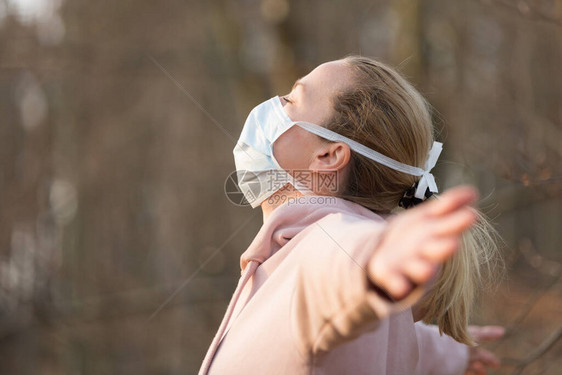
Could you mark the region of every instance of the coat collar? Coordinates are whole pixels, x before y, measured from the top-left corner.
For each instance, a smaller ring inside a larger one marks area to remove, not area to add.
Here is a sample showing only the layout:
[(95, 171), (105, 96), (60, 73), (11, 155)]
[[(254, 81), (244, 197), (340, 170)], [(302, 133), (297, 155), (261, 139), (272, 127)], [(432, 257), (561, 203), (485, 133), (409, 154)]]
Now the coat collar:
[(242, 274), (249, 261), (254, 260), (261, 264), (304, 229), (325, 216), (334, 213), (344, 213), (361, 216), (372, 219), (381, 220), (381, 216), (358, 204), (338, 197), (328, 196), (306, 195), (286, 202), (274, 209), (262, 226), (247, 250), (241, 255), (240, 264)]

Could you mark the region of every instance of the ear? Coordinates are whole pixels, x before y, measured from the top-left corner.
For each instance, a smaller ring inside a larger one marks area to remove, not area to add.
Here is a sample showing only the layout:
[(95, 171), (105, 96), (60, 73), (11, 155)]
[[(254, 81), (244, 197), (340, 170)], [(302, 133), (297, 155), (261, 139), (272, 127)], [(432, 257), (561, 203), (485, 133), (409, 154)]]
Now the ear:
[(351, 152), (349, 146), (342, 142), (337, 142), (333, 143), (325, 143), (318, 149), (316, 151), (310, 164), (309, 169), (314, 171), (323, 170), (341, 171), (349, 163), (351, 156)]

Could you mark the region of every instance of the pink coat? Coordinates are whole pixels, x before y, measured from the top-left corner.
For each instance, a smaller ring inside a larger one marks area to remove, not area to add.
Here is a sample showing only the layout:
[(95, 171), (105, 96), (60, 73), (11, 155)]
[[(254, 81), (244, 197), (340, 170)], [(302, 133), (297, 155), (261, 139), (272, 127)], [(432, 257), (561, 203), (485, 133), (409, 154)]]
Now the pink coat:
[(414, 322), (411, 307), (423, 292), (415, 291), (399, 303), (389, 302), (370, 287), (365, 270), (367, 262), (387, 224), (384, 218), (353, 202), (333, 197), (306, 196), (277, 207), (266, 220), (250, 246), (241, 256), (242, 275), (222, 322), (202, 364), (199, 375), (213, 375), (338, 374), (462, 374), (467, 365), (468, 348), (447, 336), (440, 336), (436, 327)]

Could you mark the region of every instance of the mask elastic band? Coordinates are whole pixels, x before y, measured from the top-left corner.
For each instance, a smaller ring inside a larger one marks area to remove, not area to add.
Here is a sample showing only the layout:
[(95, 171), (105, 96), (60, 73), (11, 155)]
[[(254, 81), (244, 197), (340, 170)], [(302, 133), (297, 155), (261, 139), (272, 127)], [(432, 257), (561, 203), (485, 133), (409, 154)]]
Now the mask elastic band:
[(308, 131), (331, 141), (338, 141), (346, 143), (352, 150), (368, 158), (395, 170), (415, 176), (421, 176), (418, 186), (415, 193), (415, 197), (419, 199), (424, 199), (425, 192), (428, 188), (433, 193), (437, 193), (438, 189), (434, 177), (430, 172), (436, 163), (442, 150), (442, 143), (435, 141), (429, 153), (428, 159), (425, 164), (424, 169), (401, 163), (369, 148), (357, 142), (316, 124), (305, 122), (295, 122), (293, 123)]

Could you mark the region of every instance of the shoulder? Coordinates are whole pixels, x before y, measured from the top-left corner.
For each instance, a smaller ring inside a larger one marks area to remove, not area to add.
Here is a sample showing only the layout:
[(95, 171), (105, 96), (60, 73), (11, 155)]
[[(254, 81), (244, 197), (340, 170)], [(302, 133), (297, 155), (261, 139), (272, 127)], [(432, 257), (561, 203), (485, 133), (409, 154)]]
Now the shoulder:
[(381, 216), (372, 213), (372, 215), (368, 217), (352, 212), (341, 211), (328, 214), (315, 223), (341, 237), (356, 236), (368, 236), (385, 228), (388, 224), (386, 220)]
[(325, 258), (334, 255), (340, 256), (344, 255), (356, 260), (363, 260), (370, 255), (376, 247), (387, 224), (383, 218), (374, 219), (347, 212), (333, 212), (312, 223), (295, 238), (297, 251), (301, 253), (301, 256), (310, 261), (319, 257)]

